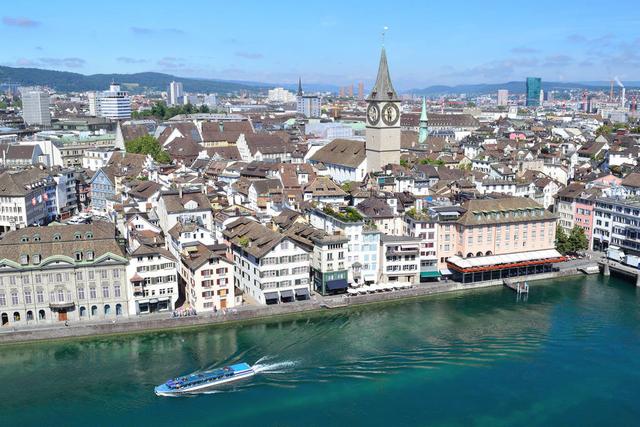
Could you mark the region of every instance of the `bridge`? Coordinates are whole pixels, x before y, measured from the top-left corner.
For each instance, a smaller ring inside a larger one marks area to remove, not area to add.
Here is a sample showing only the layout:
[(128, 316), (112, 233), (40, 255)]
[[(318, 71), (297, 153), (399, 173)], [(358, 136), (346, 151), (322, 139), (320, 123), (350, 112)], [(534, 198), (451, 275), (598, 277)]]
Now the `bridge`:
[(610, 259), (603, 258), (597, 262), (602, 268), (604, 276), (609, 276), (612, 272), (634, 278), (636, 279), (636, 286), (640, 288), (640, 269), (632, 267)]

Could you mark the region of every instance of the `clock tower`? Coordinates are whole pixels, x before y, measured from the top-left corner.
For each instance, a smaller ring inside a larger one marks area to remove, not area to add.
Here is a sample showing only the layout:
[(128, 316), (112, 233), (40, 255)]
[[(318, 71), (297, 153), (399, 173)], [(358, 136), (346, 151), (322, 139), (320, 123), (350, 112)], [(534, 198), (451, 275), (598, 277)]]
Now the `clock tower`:
[(367, 100), (366, 127), (366, 143), (367, 171), (378, 171), (388, 164), (399, 164), (400, 160), (401, 139), (400, 122), (400, 100), (392, 85), (389, 73), (385, 49), (382, 49), (376, 82)]

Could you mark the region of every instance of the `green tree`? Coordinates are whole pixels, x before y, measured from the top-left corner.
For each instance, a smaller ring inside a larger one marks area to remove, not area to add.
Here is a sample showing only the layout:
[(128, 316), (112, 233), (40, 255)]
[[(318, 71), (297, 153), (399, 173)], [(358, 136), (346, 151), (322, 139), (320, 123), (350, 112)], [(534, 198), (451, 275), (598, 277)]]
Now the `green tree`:
[(568, 237), (568, 241), (569, 247), (571, 252), (576, 252), (588, 249), (589, 243), (587, 237), (583, 228), (577, 225), (575, 225), (572, 229)]
[(400, 161), (400, 165), (406, 168), (409, 166), (409, 161), (406, 159), (401, 159)]
[(613, 131), (613, 127), (610, 125), (601, 125), (596, 131), (596, 136), (607, 135), (611, 134)]
[(568, 237), (565, 232), (563, 228), (559, 225), (557, 225), (556, 230), (556, 239), (555, 241), (556, 249), (563, 255), (570, 252), (569, 241)]
[(125, 146), (126, 151), (130, 153), (147, 154), (151, 155), (154, 160), (162, 164), (170, 163), (171, 158), (165, 150), (164, 151), (156, 139), (150, 135), (146, 135), (137, 138), (126, 143)]

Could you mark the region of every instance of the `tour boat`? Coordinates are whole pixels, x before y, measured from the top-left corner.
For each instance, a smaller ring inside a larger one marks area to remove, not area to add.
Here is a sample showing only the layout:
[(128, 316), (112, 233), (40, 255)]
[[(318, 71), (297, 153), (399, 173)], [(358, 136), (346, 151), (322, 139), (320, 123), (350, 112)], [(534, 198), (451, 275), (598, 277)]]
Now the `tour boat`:
[(209, 371), (205, 371), (169, 380), (165, 383), (154, 388), (155, 394), (159, 396), (171, 396), (188, 393), (192, 393), (207, 388), (236, 381), (253, 376), (256, 372), (246, 363), (239, 363), (230, 366)]

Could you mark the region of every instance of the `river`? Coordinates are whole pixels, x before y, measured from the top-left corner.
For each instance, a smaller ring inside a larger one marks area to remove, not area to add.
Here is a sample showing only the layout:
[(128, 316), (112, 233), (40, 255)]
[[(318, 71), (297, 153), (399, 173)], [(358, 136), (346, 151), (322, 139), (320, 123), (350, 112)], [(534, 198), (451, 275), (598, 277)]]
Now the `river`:
[[(19, 426), (68, 425), (232, 426), (417, 425), (468, 426), (637, 425), (640, 415), (640, 291), (624, 279), (595, 276), (533, 283), (527, 301), (518, 301), (514, 292), (499, 287), (315, 314), (306, 314), (284, 319), (195, 329), (6, 346), (0, 348), (0, 417), (3, 425)], [(256, 364), (259, 374), (236, 385), (197, 396), (175, 398), (155, 397), (153, 387), (171, 377), (237, 361)]]

